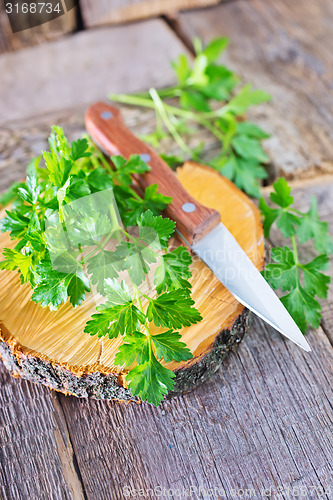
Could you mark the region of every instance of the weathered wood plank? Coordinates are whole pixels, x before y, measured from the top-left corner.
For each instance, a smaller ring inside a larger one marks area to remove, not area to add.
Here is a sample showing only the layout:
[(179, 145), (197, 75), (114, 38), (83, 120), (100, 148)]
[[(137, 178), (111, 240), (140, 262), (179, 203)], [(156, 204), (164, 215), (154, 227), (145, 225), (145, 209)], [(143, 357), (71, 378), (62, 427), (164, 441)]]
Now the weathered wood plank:
[[(48, 145), (47, 140), (51, 130), (51, 126), (55, 124), (64, 127), (65, 133), (71, 141), (80, 137), (86, 132), (84, 122), (84, 116), (87, 108), (85, 105), (68, 110), (46, 114), (42, 116), (10, 123), (2, 126), (0, 124), (0, 193), (9, 187), (12, 182), (19, 180), (25, 176), (26, 167), (31, 159), (40, 155), (42, 151), (48, 149)], [(122, 112), (125, 121), (128, 127), (134, 130), (140, 129), (144, 133), (149, 133), (153, 130), (155, 121), (154, 111), (123, 107)], [(176, 148), (173, 143), (168, 150), (166, 145), (165, 152), (172, 151), (172, 146), (176, 152)]]
[[(5, 11), (5, 2), (0, 2), (0, 54), (3, 52), (9, 52), (39, 44), (48, 41), (54, 40), (74, 31), (77, 25), (76, 18), (76, 9), (70, 10), (61, 16), (38, 26), (13, 33), (8, 17)], [(17, 14), (16, 12), (12, 15), (16, 28), (20, 28), (25, 21), (21, 13)], [(41, 21), (45, 19), (45, 15), (42, 11), (41, 15), (38, 11), (33, 16)]]
[(82, 485), (75, 470), (73, 459), (73, 452), (61, 407), (56, 395), (43, 387), (12, 378), (0, 361), (0, 416), (0, 478), (0, 497), (7, 500), (34, 498), (58, 500), (72, 499), (83, 500)]
[(129, 26), (115, 27), (81, 32), (60, 40), (14, 53), (0, 55), (0, 96), (1, 106), (0, 125), (13, 120), (21, 120), (44, 113), (61, 111), (92, 103), (96, 100), (105, 99), (109, 92), (114, 92), (146, 90), (150, 86), (162, 86), (172, 83), (174, 78), (169, 59), (175, 59), (179, 53), (184, 52), (184, 47), (167, 25), (160, 20), (152, 20)]
[(313, 175), (319, 171), (333, 171), (333, 98), (331, 89), (333, 54), (333, 11), (332, 4), (323, 0), (316, 1), (304, 0), (269, 2), (262, 0), (239, 0), (201, 11), (199, 16), (196, 12), (180, 14), (180, 21), (183, 31), (190, 37), (199, 36), (206, 42), (217, 36), (229, 36), (230, 46), (223, 60), (248, 82), (253, 82), (255, 87), (264, 89), (272, 94), (273, 102), (259, 107), (250, 114), (273, 136), (265, 144), (277, 172), (293, 176)]
[[(286, 489), (294, 486), (328, 488), (331, 483), (333, 445), (331, 432), (332, 418), (329, 400), (331, 394), (328, 377), (332, 360), (332, 349), (323, 331), (311, 332), (309, 340), (316, 349), (308, 356), (255, 319), (251, 333), (237, 353), (231, 356), (226, 366), (201, 387), (189, 394), (165, 403), (159, 409), (143, 404), (139, 406), (87, 401), (61, 397), (87, 496), (92, 499), (109, 499), (111, 490), (114, 498), (123, 498), (126, 486), (137, 490), (160, 487), (165, 488), (201, 488), (206, 491), (215, 488), (225, 492), (224, 498), (232, 498), (232, 490), (250, 489), (255, 491), (251, 498), (262, 498), (261, 490), (271, 488), (275, 495), (278, 487)], [(209, 498), (207, 494), (193, 493), (193, 498)], [(291, 498), (287, 493), (280, 498)]]
[(97, 2), (93, 0), (80, 0), (81, 9), (85, 27), (92, 27), (109, 24), (115, 24), (132, 21), (140, 19), (153, 17), (163, 14), (177, 12), (186, 9), (191, 9), (211, 5), (218, 4), (221, 0), (100, 0)]

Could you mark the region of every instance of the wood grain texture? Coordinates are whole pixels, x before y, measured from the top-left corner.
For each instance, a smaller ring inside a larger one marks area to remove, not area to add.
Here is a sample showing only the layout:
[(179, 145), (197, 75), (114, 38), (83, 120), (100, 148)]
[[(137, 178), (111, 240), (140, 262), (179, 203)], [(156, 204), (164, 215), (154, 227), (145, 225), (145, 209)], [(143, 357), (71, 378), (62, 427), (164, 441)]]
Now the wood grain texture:
[(7, 500), (36, 499), (69, 500), (82, 499), (82, 486), (75, 470), (73, 459), (73, 454), (66, 425), (60, 404), (47, 389), (33, 385), (23, 381), (13, 379), (1, 363), (0, 374), (0, 412), (1, 416), (0, 423), (0, 497)]
[(100, 0), (97, 2), (93, 0), (80, 0), (82, 14), (85, 26), (89, 28), (109, 24), (117, 24), (161, 15), (169, 13), (177, 12), (181, 10), (202, 7), (210, 5), (218, 4), (220, 0)]
[(309, 175), (327, 171), (332, 172), (333, 166), (333, 98), (331, 89), (333, 58), (333, 4), (324, 0), (303, 0), (271, 2), (264, 0), (239, 0), (201, 11), (200, 15), (196, 13), (181, 13), (180, 24), (184, 33), (189, 37), (200, 36), (206, 43), (215, 36), (229, 36), (230, 45), (222, 60), (231, 67), (247, 82), (252, 82), (256, 88), (260, 88), (272, 94), (273, 101), (257, 108), (248, 115), (272, 134), (272, 138), (264, 142), (277, 173), (284, 173), (291, 177)]
[[(8, 17), (5, 11), (5, 2), (0, 2), (0, 54), (4, 52), (10, 52), (29, 47), (60, 38), (66, 34), (73, 32), (76, 28), (77, 24), (76, 19), (76, 13), (75, 9), (71, 10), (65, 14), (58, 18), (54, 19), (39, 26), (13, 33)], [(16, 26), (20, 26), (20, 23), (24, 22), (20, 14), (14, 13), (15, 19), (14, 19)], [(33, 15), (43, 19), (37, 10), (37, 13)]]
[[(251, 499), (265, 498), (261, 490), (272, 488), (272, 498), (292, 498), (286, 489), (295, 486), (327, 488), (332, 484), (332, 423), (330, 376), (332, 361), (332, 350), (324, 331), (311, 332), (309, 340), (314, 347), (313, 353), (307, 355), (256, 319), (249, 335), (237, 353), (231, 355), (227, 364), (207, 382), (190, 394), (179, 397), (156, 408), (143, 404), (139, 406), (124, 406), (112, 403), (87, 401), (61, 397), (86, 492), (88, 499), (110, 499), (110, 490), (114, 499), (123, 498), (125, 485), (136, 489), (161, 487), (177, 489), (195, 487), (204, 489), (216, 488), (226, 492), (212, 498), (232, 498), (232, 489), (254, 489)], [(209, 499), (208, 493), (193, 493), (195, 499)], [(285, 488), (285, 493), (277, 497), (277, 487)], [(313, 498), (321, 498), (319, 491), (313, 493)], [(332, 498), (327, 493), (322, 498)]]
[(87, 105), (99, 99), (105, 99), (109, 92), (136, 91), (145, 90), (150, 86), (163, 86), (174, 82), (173, 72), (170, 66), (170, 61), (186, 50), (167, 25), (160, 20), (151, 20), (131, 26), (115, 27), (80, 32), (66, 38), (10, 54), (3, 54), (0, 58), (0, 100), (1, 104), (0, 125), (4, 125), (13, 120), (21, 120), (49, 112), (57, 113), (62, 110)]

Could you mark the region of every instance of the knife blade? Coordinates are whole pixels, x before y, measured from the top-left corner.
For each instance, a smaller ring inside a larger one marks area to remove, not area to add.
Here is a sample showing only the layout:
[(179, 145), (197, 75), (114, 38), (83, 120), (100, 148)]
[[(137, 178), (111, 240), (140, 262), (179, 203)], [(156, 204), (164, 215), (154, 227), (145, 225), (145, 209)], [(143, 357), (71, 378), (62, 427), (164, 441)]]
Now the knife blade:
[(150, 165), (151, 169), (147, 174), (134, 176), (135, 182), (143, 189), (152, 184), (158, 184), (159, 190), (164, 195), (172, 197), (172, 202), (165, 211), (165, 215), (174, 220), (178, 232), (195, 253), (199, 256), (228, 290), (234, 295), (237, 300), (282, 334), (307, 352), (312, 350), (295, 322), (264, 278), (222, 222), (220, 214), (215, 210), (204, 206), (190, 196), (180, 183), (176, 176), (165, 162), (146, 144), (141, 141), (128, 130), (123, 123), (119, 109), (101, 102), (93, 105), (88, 110), (85, 117), (86, 129), (96, 144), (108, 155), (120, 155), (128, 158), (133, 154), (137, 154)]

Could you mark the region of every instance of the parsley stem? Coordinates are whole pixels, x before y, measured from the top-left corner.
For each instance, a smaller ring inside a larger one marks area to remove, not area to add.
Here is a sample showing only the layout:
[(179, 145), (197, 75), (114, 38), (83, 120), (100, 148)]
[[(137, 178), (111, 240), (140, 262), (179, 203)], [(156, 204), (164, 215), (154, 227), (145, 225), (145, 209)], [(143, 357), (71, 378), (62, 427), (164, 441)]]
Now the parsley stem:
[(294, 213), (298, 214), (298, 215), (302, 216), (306, 215), (304, 213), (296, 209), (292, 208), (287, 207), (289, 208), (287, 209)]
[[(151, 99), (149, 99), (147, 93), (141, 94), (134, 94), (130, 95), (124, 94), (112, 94), (108, 97), (114, 101), (126, 104), (139, 106), (154, 109), (161, 117), (167, 128), (183, 151), (192, 156), (192, 153), (182, 139), (171, 122), (168, 116), (168, 113), (196, 122), (206, 128), (222, 142), (224, 139), (224, 134), (221, 133), (219, 129), (210, 123), (210, 121), (222, 116), (220, 107), (218, 111), (204, 112), (193, 112), (174, 106), (165, 103), (161, 101), (161, 97), (166, 98), (171, 97), (171, 95), (167, 95), (167, 89), (156, 91), (156, 89), (150, 89), (149, 94), (150, 93)], [(178, 87), (173, 87), (172, 90), (172, 97), (177, 95), (175, 91)]]
[[(158, 95), (159, 93), (160, 98), (164, 98), (166, 99), (180, 96), (182, 89), (177, 85), (158, 90)], [(149, 98), (150, 95), (149, 92), (139, 92), (134, 94), (132, 95), (134, 95), (141, 98)]]
[(200, 124), (206, 128), (214, 135), (220, 140), (223, 141), (225, 137), (223, 133), (221, 133), (219, 129), (213, 125), (209, 123), (209, 121), (203, 119), (199, 119), (201, 120), (198, 120)]
[(106, 159), (103, 153), (101, 153), (100, 158), (101, 161), (104, 167), (108, 172), (112, 177), (114, 174), (114, 172), (108, 161)]
[(134, 284), (131, 279), (131, 281), (135, 294), (136, 298), (138, 303), (139, 309), (145, 317), (144, 327), (148, 338), (150, 338), (150, 334), (149, 327), (147, 323), (147, 317), (142, 304), (140, 294), (141, 296), (141, 293), (137, 285)]
[(296, 265), (299, 266), (299, 259), (298, 254), (297, 243), (295, 235), (292, 235), (291, 238), (293, 250), (294, 257)]
[[(92, 256), (96, 253), (97, 250), (99, 250), (99, 248), (95, 248), (85, 256), (85, 261), (86, 261)], [(81, 252), (80, 253), (81, 255)]]
[(166, 108), (159, 96), (157, 92), (153, 87), (149, 91), (156, 108), (160, 115), (163, 121), (170, 133), (177, 143), (182, 150), (191, 156), (192, 156), (192, 152), (185, 143), (181, 137), (178, 133), (175, 127), (171, 121), (167, 113)]
[[(215, 119), (221, 116), (214, 111), (212, 112), (194, 112), (186, 110), (164, 103), (163, 104), (165, 110), (172, 113), (177, 116), (185, 118), (189, 120), (196, 121), (198, 122), (201, 118), (208, 119)], [(156, 109), (155, 102), (151, 99), (139, 97), (135, 94), (130, 95), (124, 94), (109, 94), (109, 99), (113, 101), (131, 105), (139, 106), (148, 108), (152, 109)], [(155, 91), (159, 98), (160, 98), (159, 92), (156, 91), (156, 89), (149, 89)]]
[(112, 226), (111, 232), (116, 234), (115, 235), (115, 236), (119, 244), (122, 240), (118, 230), (122, 229), (119, 221), (115, 206), (112, 202), (109, 206), (109, 210)]

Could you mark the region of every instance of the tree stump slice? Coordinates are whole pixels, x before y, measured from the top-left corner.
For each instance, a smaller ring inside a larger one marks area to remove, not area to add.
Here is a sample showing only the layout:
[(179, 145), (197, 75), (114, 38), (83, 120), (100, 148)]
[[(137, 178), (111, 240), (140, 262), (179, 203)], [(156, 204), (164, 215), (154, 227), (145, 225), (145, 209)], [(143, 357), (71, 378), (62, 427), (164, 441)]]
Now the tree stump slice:
[[(75, 309), (68, 302), (53, 312), (29, 300), (32, 293), (29, 285), (20, 285), (18, 272), (0, 271), (1, 284), (0, 301), (0, 353), (5, 365), (13, 375), (41, 384), (66, 394), (97, 399), (114, 399), (124, 401), (139, 401), (126, 386), (126, 370), (113, 364), (115, 354), (122, 340), (91, 337), (83, 332), (84, 325), (96, 308), (94, 298), (89, 296), (81, 306)], [(200, 323), (181, 330), (182, 340), (187, 344), (194, 356), (190, 361), (164, 363), (176, 373), (174, 394), (189, 391), (206, 379), (218, 369), (229, 351), (236, 348), (243, 338), (247, 328), (249, 311), (242, 306), (219, 281), (204, 263), (194, 256), (192, 267), (192, 296), (203, 318)], [(253, 202), (232, 183), (208, 167), (189, 162), (177, 171), (179, 180), (191, 195), (206, 206), (217, 209), (221, 214), (221, 219), (260, 271), (264, 266), (264, 242), (260, 214)], [(8, 235), (0, 233), (0, 248), (16, 246)], [(5, 215), (2, 210), (0, 218)]]

